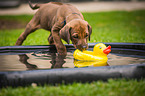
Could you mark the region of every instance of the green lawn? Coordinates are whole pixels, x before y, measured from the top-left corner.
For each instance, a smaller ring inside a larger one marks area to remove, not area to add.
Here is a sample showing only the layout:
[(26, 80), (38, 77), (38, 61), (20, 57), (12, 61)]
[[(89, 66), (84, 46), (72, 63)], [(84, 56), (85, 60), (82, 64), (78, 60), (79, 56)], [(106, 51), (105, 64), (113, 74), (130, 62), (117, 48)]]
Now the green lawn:
[[(141, 43), (145, 43), (145, 10), (140, 10), (138, 11), (129, 11), (131, 12), (124, 11), (106, 12), (87, 13), (83, 13), (85, 20), (88, 21), (91, 26), (92, 26), (93, 32), (91, 36), (91, 41), (89, 42), (130, 42)], [(6, 30), (0, 30), (0, 46), (5, 46), (14, 45), (16, 41), (19, 36), (24, 30), (25, 29), (14, 29), (8, 30), (4, 29)], [(33, 33), (28, 36), (23, 45), (47, 45), (48, 43), (47, 39), (50, 33), (42, 29), (40, 29)], [(32, 15), (21, 15), (19, 16), (0, 16), (0, 19), (12, 20), (17, 21), (24, 23), (28, 22), (32, 17)]]
[[(24, 30), (25, 29), (13, 29), (11, 30), (0, 30), (0, 39), (1, 37), (0, 42), (0, 46), (9, 46), (9, 45), (13, 46), (15, 43), (17, 39)], [(48, 45), (49, 44), (47, 40), (48, 36), (49, 36), (49, 32), (45, 30), (41, 29), (39, 30), (38, 30), (35, 32), (30, 34), (24, 42), (23, 45)]]
[[(0, 96), (53, 96), (144, 96), (145, 94), (145, 79), (139, 81), (133, 80), (123, 80), (121, 79), (117, 80), (113, 80), (111, 79), (107, 82), (101, 82), (101, 81), (89, 83), (81, 84), (83, 83), (75, 83), (68, 85), (60, 85), (56, 86), (46, 85), (42, 87), (43, 86), (35, 86), (37, 87), (31, 86), (25, 87), (11, 88), (11, 87), (0, 89)], [(128, 12), (124, 11), (108, 12), (84, 13), (83, 13), (85, 20), (89, 22), (93, 29), (93, 32), (91, 36), (91, 41), (89, 42), (132, 42), (145, 43), (145, 10), (140, 10), (138, 11), (132, 11)], [(24, 28), (22, 29), (12, 29), (10, 30), (6, 29), (0, 30), (0, 46), (5, 46), (14, 45), (16, 41), (19, 36), (24, 30)], [(48, 35), (49, 37), (49, 32), (46, 31), (42, 29), (39, 30), (29, 35), (23, 45), (43, 45), (48, 44), (47, 39)], [(24, 23), (28, 22), (32, 17), (32, 15), (22, 15), (20, 16), (0, 16), (0, 19), (4, 19), (18, 21)]]
[(31, 86), (27, 87), (11, 88), (3, 88), (0, 92), (0, 96), (34, 96), (144, 96), (145, 94), (145, 80), (138, 81), (134, 80), (128, 80), (130, 81), (124, 80), (113, 80), (111, 79), (107, 81), (109, 82), (104, 82), (100, 81), (96, 82), (81, 84), (83, 83), (75, 83), (68, 85), (63, 85), (54, 86), (46, 85), (42, 87), (43, 86)]
[(90, 13), (84, 13), (84, 16), (86, 20), (90, 23), (93, 29), (93, 33), (91, 37), (91, 42), (140, 42), (145, 43), (145, 24), (145, 10), (141, 10), (143, 11), (135, 11), (127, 12), (123, 11), (117, 12), (108, 12)]

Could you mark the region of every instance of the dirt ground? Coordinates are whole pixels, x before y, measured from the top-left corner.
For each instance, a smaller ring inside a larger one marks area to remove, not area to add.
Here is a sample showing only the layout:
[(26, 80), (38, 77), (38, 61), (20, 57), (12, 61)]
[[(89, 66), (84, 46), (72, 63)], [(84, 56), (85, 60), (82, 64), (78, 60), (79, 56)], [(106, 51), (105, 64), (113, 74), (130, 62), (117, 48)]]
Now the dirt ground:
[(24, 23), (12, 20), (8, 20), (0, 19), (0, 30), (5, 29), (16, 29), (25, 28), (26, 24), (27, 23)]

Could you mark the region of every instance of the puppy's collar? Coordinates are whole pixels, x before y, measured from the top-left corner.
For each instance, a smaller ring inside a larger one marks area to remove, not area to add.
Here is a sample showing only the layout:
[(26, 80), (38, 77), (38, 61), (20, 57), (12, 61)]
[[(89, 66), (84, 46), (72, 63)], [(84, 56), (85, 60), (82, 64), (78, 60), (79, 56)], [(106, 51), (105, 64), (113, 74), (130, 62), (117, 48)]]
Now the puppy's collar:
[(80, 16), (80, 14), (78, 13), (72, 13), (67, 16), (65, 17), (67, 18), (62, 22), (64, 25), (63, 26), (67, 25), (66, 24), (66, 20), (68, 17), (72, 15), (72, 14), (76, 14)]
[(67, 25), (66, 24), (66, 20), (65, 20), (61, 23), (65, 24), (63, 26)]

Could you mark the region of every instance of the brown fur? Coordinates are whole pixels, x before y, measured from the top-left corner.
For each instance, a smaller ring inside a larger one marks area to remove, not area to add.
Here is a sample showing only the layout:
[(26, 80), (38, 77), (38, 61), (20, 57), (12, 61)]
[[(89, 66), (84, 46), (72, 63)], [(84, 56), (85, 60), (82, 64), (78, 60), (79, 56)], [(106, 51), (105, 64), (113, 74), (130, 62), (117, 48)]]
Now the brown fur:
[[(62, 39), (64, 39), (68, 44), (70, 39), (71, 40), (75, 48), (77, 48), (81, 50), (83, 49), (87, 49), (88, 47), (87, 40), (90, 39), (91, 32), (92, 32), (91, 27), (88, 23), (88, 22), (84, 20), (83, 15), (73, 6), (69, 4), (65, 4), (57, 2), (52, 2), (44, 4), (40, 4), (32, 5), (29, 1), (30, 6), (32, 9), (36, 9), (39, 8), (39, 9), (36, 13), (32, 19), (27, 25), (25, 30), (20, 36), (17, 41), (15, 45), (21, 45), (28, 35), (38, 29), (42, 28), (51, 32), (50, 37), (49, 35), (48, 40), (51, 45), (54, 44), (56, 45), (57, 51), (60, 55), (66, 55), (66, 48), (63, 44), (61, 40)], [(66, 21), (66, 25), (64, 25), (64, 21)]]

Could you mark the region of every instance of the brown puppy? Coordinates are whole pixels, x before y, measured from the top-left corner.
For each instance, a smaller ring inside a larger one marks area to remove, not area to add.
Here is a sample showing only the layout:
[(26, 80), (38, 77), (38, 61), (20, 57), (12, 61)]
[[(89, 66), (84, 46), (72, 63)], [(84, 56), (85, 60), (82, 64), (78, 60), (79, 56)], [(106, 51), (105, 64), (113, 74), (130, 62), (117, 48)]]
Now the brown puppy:
[(15, 45), (21, 45), (28, 35), (38, 29), (42, 28), (51, 32), (50, 36), (48, 38), (49, 44), (55, 44), (57, 51), (60, 55), (66, 55), (66, 48), (63, 44), (61, 40), (62, 39), (66, 41), (69, 45), (69, 41), (71, 40), (75, 48), (77, 48), (80, 50), (89, 48), (88, 47), (87, 40), (89, 39), (90, 41), (90, 36), (92, 32), (92, 29), (90, 25), (84, 19), (82, 14), (73, 6), (69, 4), (65, 4), (57, 2), (52, 2), (44, 4), (37, 4), (33, 6), (30, 1), (29, 4), (32, 9), (39, 9), (36, 13), (32, 19), (27, 25), (25, 30), (20, 36), (17, 41)]

